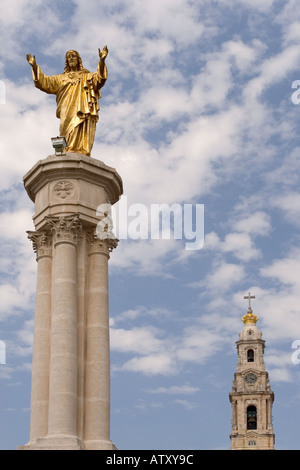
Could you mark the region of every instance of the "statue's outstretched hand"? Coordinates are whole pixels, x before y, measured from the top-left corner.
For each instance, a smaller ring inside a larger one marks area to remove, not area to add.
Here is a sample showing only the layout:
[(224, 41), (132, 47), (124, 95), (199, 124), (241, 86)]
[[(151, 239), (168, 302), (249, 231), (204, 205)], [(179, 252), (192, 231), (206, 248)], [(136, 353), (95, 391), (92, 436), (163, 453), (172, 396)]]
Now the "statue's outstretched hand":
[(36, 61), (35, 56), (30, 55), (32, 54), (27, 54), (26, 58), (27, 58), (28, 63), (33, 67), (36, 67)]
[(100, 49), (98, 49), (99, 53), (100, 60), (103, 61), (104, 61), (108, 54), (108, 50), (107, 46), (104, 46), (101, 52)]

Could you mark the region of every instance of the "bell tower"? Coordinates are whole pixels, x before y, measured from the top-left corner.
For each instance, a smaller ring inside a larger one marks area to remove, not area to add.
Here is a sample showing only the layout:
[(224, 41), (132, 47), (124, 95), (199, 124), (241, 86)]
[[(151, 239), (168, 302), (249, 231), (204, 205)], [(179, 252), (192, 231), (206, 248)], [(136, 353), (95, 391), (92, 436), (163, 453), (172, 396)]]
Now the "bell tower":
[(251, 306), (251, 299), (256, 298), (249, 293), (245, 298), (249, 301), (248, 313), (242, 317), (244, 327), (239, 336), (239, 340), (236, 342), (237, 348), (238, 359), (236, 371), (234, 375), (232, 390), (229, 396), (232, 408), (231, 450), (274, 450), (275, 436), (273, 431), (272, 418), (272, 405), (275, 398), (270, 386), (268, 373), (265, 366), (263, 356), (264, 354), (265, 342), (262, 338), (262, 334), (256, 325), (258, 318), (252, 311)]

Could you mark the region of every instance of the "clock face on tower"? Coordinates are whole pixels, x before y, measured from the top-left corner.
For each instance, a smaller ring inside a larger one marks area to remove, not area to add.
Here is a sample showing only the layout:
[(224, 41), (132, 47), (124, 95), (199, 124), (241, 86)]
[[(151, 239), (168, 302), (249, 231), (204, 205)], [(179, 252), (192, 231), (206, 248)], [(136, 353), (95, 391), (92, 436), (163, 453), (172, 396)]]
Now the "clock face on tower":
[(254, 384), (257, 380), (257, 376), (253, 373), (249, 373), (245, 376), (245, 380), (249, 385)]

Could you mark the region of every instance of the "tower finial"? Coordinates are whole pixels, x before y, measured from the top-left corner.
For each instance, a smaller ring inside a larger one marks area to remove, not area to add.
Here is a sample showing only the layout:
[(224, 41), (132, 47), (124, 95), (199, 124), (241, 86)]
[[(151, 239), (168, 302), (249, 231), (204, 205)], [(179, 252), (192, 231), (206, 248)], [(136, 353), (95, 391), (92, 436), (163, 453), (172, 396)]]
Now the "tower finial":
[(242, 321), (246, 324), (248, 323), (252, 323), (256, 324), (258, 317), (252, 313), (251, 304), (251, 299), (253, 299), (256, 297), (251, 295), (250, 291), (247, 296), (244, 296), (244, 299), (248, 299), (249, 303), (248, 310), (247, 314), (242, 317)]
[(248, 312), (251, 311), (252, 313), (251, 304), (251, 299), (254, 299), (255, 297), (256, 296), (251, 296), (251, 294), (249, 291), (248, 296), (244, 296), (244, 299), (248, 299), (249, 303)]

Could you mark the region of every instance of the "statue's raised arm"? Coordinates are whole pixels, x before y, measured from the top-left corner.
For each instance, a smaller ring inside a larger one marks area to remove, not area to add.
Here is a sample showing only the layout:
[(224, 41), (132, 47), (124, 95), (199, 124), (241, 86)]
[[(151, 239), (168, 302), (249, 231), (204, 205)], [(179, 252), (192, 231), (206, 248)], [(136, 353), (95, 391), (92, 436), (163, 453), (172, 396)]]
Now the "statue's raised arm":
[(108, 50), (107, 46), (104, 46), (102, 50), (98, 49), (99, 55), (99, 61), (98, 65), (97, 70), (100, 80), (105, 79), (106, 81), (107, 77), (107, 71), (106, 67), (105, 60), (108, 54)]
[(81, 57), (77, 51), (71, 50), (66, 53), (65, 60), (65, 68), (62, 74), (50, 76), (44, 75), (37, 63), (34, 55), (27, 54), (27, 60), (32, 68), (34, 84), (39, 89), (47, 93), (56, 95), (57, 107), (56, 115), (60, 120), (60, 136), (65, 137), (67, 144), (67, 151), (90, 155), (94, 141), (96, 126), (98, 119), (99, 104), (98, 101), (101, 96), (100, 90), (106, 82), (107, 76), (107, 71), (105, 60), (108, 54), (108, 49), (105, 45), (101, 51), (99, 48), (99, 61), (97, 69), (97, 73), (92, 73), (83, 67)]

